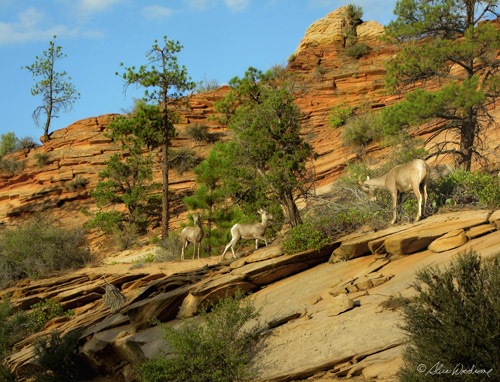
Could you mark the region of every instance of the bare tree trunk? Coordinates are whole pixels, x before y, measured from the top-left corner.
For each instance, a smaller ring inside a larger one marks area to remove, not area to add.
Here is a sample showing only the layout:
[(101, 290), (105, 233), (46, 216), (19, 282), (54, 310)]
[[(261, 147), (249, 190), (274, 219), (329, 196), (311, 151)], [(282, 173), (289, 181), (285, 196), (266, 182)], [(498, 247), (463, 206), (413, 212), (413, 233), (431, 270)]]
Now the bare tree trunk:
[[(168, 188), (169, 182), (169, 168), (168, 145), (169, 141), (167, 137), (166, 141), (164, 136), (164, 143), (162, 147), (162, 155), (163, 159), (162, 172), (162, 217), (161, 221), (162, 235), (162, 240), (164, 241), (168, 238), (169, 226), (170, 213), (169, 212), (169, 192)], [(168, 132), (164, 132), (164, 135), (169, 135)]]
[(301, 216), (294, 199), (292, 194), (288, 192), (280, 196), (280, 202), (285, 211), (286, 218), (291, 226), (294, 227), (302, 223)]

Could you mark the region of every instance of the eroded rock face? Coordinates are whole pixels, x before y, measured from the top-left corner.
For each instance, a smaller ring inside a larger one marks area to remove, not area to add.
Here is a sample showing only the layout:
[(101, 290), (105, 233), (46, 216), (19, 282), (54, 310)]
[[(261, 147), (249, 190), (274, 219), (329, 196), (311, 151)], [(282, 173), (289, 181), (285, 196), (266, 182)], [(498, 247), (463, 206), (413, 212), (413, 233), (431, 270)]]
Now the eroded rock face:
[[(334, 43), (342, 43), (344, 39), (344, 20), (347, 9), (347, 5), (330, 13), (326, 16), (310, 25), (306, 31), (305, 35), (300, 42), (294, 54), (297, 55), (302, 52), (305, 48)], [(376, 21), (370, 21), (364, 22), (357, 26), (357, 33), (359, 41), (370, 40), (376, 38), (384, 33), (384, 27)]]
[[(277, 244), (259, 249), (230, 262), (221, 257), (160, 264), (146, 268), (129, 267), (113, 273), (95, 268), (45, 280), (19, 282), (17, 286), (0, 293), (12, 293), (11, 303), (22, 310), (43, 299), (50, 298), (76, 310), (76, 316), (49, 322), (42, 332), (25, 339), (15, 346), (15, 352), (7, 360), (7, 364), (19, 375), (27, 375), (36, 365), (33, 358), (33, 344), (37, 339), (53, 330), (63, 333), (79, 328), (83, 330), (79, 346), (81, 357), (94, 373), (109, 376), (110, 381), (134, 381), (133, 364), (151, 358), (160, 350), (169, 351), (162, 338), (161, 328), (153, 326), (156, 320), (176, 327), (180, 317), (195, 320), (203, 307), (221, 297), (234, 294), (237, 289), (252, 293), (250, 298), (261, 312), (258, 325), (265, 328), (264, 344), (253, 366), (260, 382), (288, 381), (319, 377), (330, 378), (362, 376), (383, 381), (393, 381), (401, 362), (401, 355), (405, 338), (399, 329), (401, 315), (385, 303), (392, 297), (410, 297), (414, 291), (410, 288), (417, 272), (427, 265), (445, 265), (459, 253), (473, 248), (484, 258), (495, 256), (499, 250), (500, 233), (493, 224), (487, 224), (489, 216), (496, 220), (497, 212), (475, 210), (444, 214), (370, 234), (351, 234), (324, 248), (290, 255), (284, 254), (281, 246)], [(328, 262), (331, 253), (347, 242), (350, 249), (356, 241), (365, 248), (371, 248), (360, 236), (382, 244), (375, 253), (368, 252), (342, 261)], [(421, 242), (422, 232), (431, 232), (439, 237), (416, 250), (397, 256), (388, 251), (387, 240)], [(126, 305), (114, 314), (103, 303), (106, 281), (116, 286), (126, 298)], [(445, 243), (457, 236), (469, 238), (463, 244), (448, 246), (437, 252), (432, 250), (434, 243)], [(184, 267), (185, 271), (172, 271), (177, 267)]]

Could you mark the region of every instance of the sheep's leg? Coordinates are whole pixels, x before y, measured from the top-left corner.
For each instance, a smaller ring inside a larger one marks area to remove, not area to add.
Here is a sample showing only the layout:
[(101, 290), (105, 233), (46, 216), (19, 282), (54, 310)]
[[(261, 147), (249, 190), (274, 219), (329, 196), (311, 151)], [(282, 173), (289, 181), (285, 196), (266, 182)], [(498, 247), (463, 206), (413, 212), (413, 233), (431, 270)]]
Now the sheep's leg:
[(231, 240), (225, 248), (222, 256), (223, 259), (228, 249), (231, 248), (232, 254), (233, 254), (233, 258), (237, 258), (236, 257), (234, 249), (236, 245), (240, 238), (240, 236), (233, 236)]
[(417, 198), (418, 208), (417, 216), (416, 217), (415, 222), (419, 221), (421, 217), (422, 211), (422, 201), (423, 197), (421, 192), (420, 191), (420, 187), (416, 187), (418, 188), (414, 189), (414, 192)]
[(185, 260), (184, 259), (185, 254), (185, 250), (186, 248), (188, 243), (187, 240), (184, 240), (182, 245), (181, 254), (181, 261)]
[(398, 192), (396, 191), (395, 195), (393, 192), (392, 197), (392, 203), (393, 217), (390, 223), (391, 225), (395, 223), (397, 215), (397, 206), (398, 196)]
[(260, 240), (256, 238), (255, 241), (255, 248), (257, 251), (258, 247), (258, 240)]

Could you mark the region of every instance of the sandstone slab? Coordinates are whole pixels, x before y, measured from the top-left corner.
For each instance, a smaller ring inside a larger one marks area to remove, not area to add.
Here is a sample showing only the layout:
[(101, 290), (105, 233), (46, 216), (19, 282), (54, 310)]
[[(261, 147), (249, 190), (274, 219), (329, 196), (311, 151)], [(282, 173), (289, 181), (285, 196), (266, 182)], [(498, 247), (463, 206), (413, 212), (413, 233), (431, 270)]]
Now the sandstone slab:
[(438, 238), (431, 243), (428, 248), (430, 250), (433, 252), (442, 252), (459, 247), (463, 245), (467, 242), (468, 238), (464, 230), (463, 229), (459, 229), (450, 232)]

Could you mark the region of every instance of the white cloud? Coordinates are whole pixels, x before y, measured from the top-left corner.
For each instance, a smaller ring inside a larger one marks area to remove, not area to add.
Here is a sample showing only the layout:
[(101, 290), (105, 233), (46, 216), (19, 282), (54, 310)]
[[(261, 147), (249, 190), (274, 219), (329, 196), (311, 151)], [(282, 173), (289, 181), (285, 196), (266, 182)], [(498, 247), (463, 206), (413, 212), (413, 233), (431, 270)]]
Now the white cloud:
[(198, 11), (202, 11), (206, 9), (214, 4), (214, 0), (183, 0), (188, 3), (189, 8)]
[(78, 5), (79, 9), (84, 12), (87, 13), (96, 13), (104, 11), (108, 9), (113, 5), (122, 1), (123, 0), (79, 0)]
[(172, 9), (160, 6), (154, 5), (156, 6), (148, 6), (143, 8), (142, 11), (143, 16), (148, 20), (162, 19), (167, 18), (171, 16), (177, 11)]
[(38, 41), (46, 41), (52, 39), (53, 35), (69, 37), (75, 36), (78, 32), (77, 29), (70, 30), (67, 26), (63, 25), (45, 26), (46, 17), (44, 13), (39, 11), (35, 8), (31, 7), (18, 14), (18, 21), (14, 22), (0, 22), (0, 44), (7, 44)]
[(234, 12), (241, 12), (245, 10), (248, 6), (250, 0), (223, 0), (227, 7), (228, 7)]

